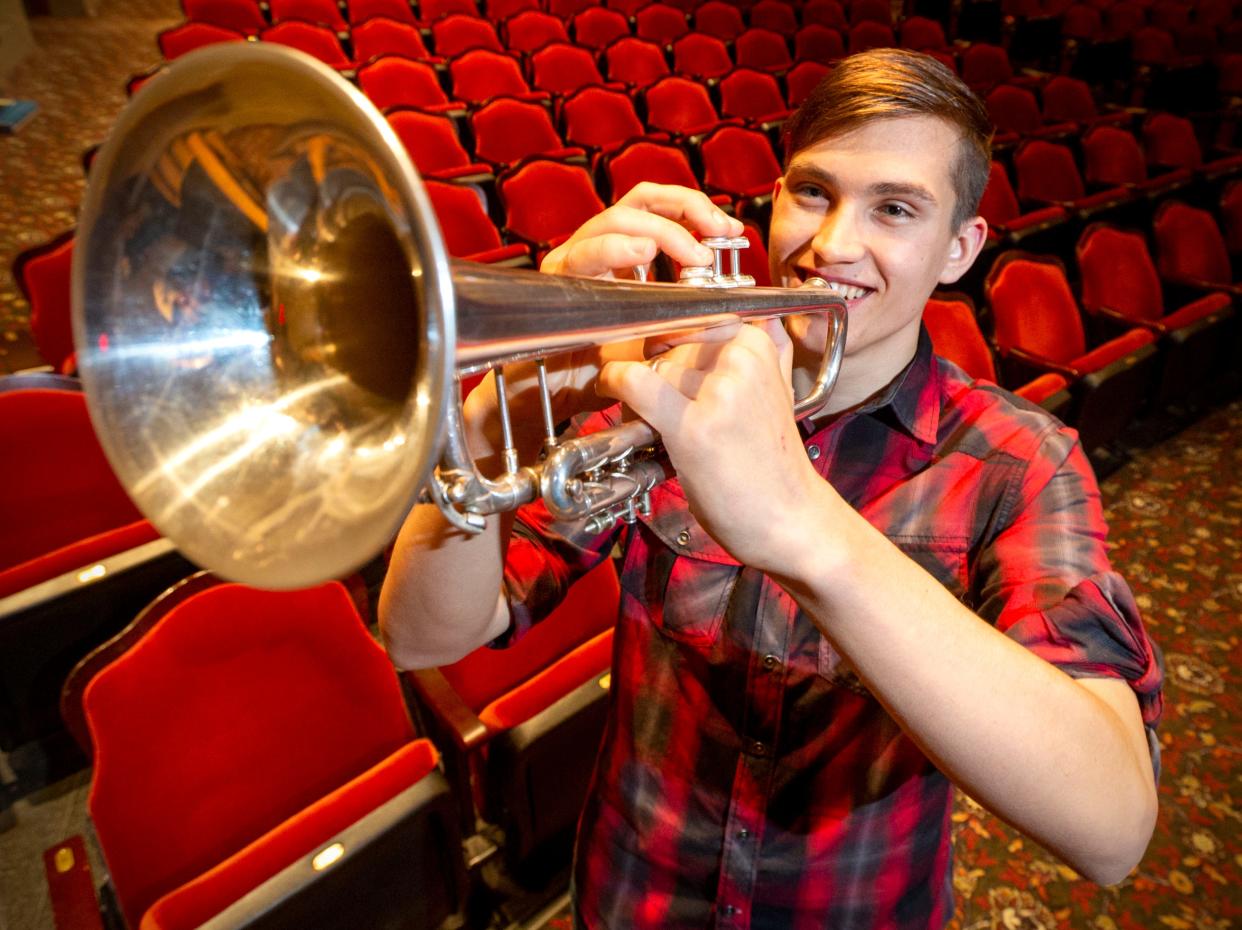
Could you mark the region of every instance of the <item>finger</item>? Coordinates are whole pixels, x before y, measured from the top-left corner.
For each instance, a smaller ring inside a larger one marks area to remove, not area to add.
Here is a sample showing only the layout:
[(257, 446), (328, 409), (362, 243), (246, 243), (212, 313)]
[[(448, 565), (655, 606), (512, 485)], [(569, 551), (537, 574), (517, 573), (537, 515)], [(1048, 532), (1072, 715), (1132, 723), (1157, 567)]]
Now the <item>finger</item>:
[(601, 371), (596, 388), (601, 395), (622, 401), (658, 432), (665, 433), (675, 428), (684, 417), (691, 401), (675, 387), (644, 363), (624, 361), (615, 361), (607, 364)]
[(679, 345), (699, 343), (716, 343), (728, 341), (734, 337), (744, 324), (734, 320), (719, 325), (681, 330), (649, 337), (644, 344), (645, 354), (648, 358), (660, 355)]
[(701, 368), (688, 366), (680, 364), (669, 356), (662, 356), (652, 360), (649, 364), (650, 368), (687, 398), (692, 400), (697, 398), (704, 381), (707, 376), (707, 372)]
[(551, 252), (541, 267), (543, 272), (595, 277), (653, 261), (658, 251), (658, 246), (652, 238), (643, 236), (634, 236), (621, 233), (608, 233), (576, 241), (572, 240), (559, 247), (561, 254), (556, 256), (558, 267), (550, 267), (548, 259), (554, 258)]
[(783, 325), (782, 318), (772, 318), (755, 324), (759, 328), (769, 337), (778, 354), (781, 373), (787, 386), (792, 390), (793, 343)]
[(704, 265), (712, 262), (712, 251), (701, 244), (676, 216), (669, 218), (658, 211), (622, 202), (586, 221), (574, 234), (569, 243), (580, 242), (592, 237), (615, 233), (652, 239), (660, 249), (682, 264)]
[(645, 182), (637, 185), (621, 198), (619, 203), (664, 216), (700, 233), (705, 236), (740, 236), (744, 230), (740, 220), (728, 216), (702, 192), (679, 186)]

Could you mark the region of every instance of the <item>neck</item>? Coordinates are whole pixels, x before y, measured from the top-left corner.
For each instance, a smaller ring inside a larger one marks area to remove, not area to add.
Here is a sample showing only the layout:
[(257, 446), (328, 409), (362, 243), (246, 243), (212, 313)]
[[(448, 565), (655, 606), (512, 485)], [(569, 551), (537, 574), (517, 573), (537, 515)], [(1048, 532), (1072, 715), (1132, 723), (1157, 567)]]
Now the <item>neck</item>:
[[(918, 329), (901, 346), (879, 343), (855, 353), (850, 352), (848, 344), (838, 377), (827, 404), (819, 416), (832, 415), (860, 406), (886, 388), (905, 368), (914, 357), (918, 344)], [(814, 382), (820, 363), (820, 357), (811, 357), (806, 353), (796, 353), (793, 380), (796, 396), (801, 397), (808, 393)]]

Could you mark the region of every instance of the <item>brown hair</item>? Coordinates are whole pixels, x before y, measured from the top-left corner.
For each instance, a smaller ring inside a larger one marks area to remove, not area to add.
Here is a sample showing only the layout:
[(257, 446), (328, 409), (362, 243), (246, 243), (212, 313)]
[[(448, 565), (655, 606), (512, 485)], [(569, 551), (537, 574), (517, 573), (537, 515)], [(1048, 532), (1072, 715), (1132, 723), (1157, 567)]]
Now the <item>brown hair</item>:
[(992, 125), (983, 103), (950, 69), (931, 56), (898, 48), (883, 48), (853, 55), (838, 62), (784, 125), (784, 159), (786, 169), (793, 155), (809, 146), (836, 135), (847, 133), (875, 119), (922, 115), (941, 118), (959, 131), (959, 154), (950, 172), (957, 200), (952, 218), (954, 228), (976, 214), (990, 172)]

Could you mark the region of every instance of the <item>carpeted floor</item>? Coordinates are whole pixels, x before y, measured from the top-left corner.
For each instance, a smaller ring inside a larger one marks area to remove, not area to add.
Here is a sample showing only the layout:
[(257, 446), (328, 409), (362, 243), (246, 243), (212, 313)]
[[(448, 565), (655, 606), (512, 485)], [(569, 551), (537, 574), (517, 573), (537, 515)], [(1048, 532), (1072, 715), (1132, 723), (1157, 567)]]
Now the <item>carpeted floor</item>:
[[(1242, 916), (1242, 741), (1239, 737), (1239, 617), (1242, 612), (1242, 453), (1242, 401), (1210, 413), (1176, 438), (1143, 452), (1103, 484), (1118, 565), (1132, 583), (1167, 662), (1166, 716), (1161, 731), (1164, 759), (1160, 819), (1149, 852), (1136, 872), (1116, 888), (1101, 889), (1078, 876), (963, 797), (956, 811), (958, 913), (954, 930), (1042, 930), (1059, 927), (1111, 930), (1230, 930)], [(0, 83), (0, 95), (35, 98), (40, 115), (15, 136), (0, 136), (0, 373), (38, 364), (27, 331), (28, 311), (9, 273), (17, 252), (72, 227), (83, 186), (80, 157), (85, 148), (102, 140), (124, 101), (124, 81), (158, 60), (153, 35), (179, 18), (175, 0), (111, 0), (97, 19), (83, 20), (35, 19), (32, 26), (41, 51)], [(33, 825), (64, 834), (81, 830), (83, 786), (80, 781), (40, 798), (25, 799), (0, 819), (0, 928), (39, 930), (50, 925), (37, 856), (46, 843)], [(53, 805), (63, 805), (63, 812), (48, 818)]]

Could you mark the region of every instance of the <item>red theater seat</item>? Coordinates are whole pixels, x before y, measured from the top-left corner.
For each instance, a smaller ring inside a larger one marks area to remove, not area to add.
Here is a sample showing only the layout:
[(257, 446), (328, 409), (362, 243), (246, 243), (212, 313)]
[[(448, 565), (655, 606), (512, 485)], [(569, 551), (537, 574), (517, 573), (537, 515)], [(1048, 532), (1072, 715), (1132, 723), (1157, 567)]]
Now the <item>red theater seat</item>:
[(494, 182), (494, 173), (488, 164), (474, 160), (461, 144), (453, 120), (447, 116), (406, 108), (396, 108), (387, 112), (387, 118), (420, 174), (427, 178), (464, 183), (481, 184)]
[(675, 7), (659, 2), (654, 2), (641, 7), (635, 14), (635, 35), (640, 38), (651, 40), (663, 46), (667, 46), (688, 32), (689, 28), (685, 13)]
[(1234, 274), (1226, 244), (1214, 217), (1208, 211), (1171, 199), (1162, 204), (1156, 211), (1153, 228), (1157, 246), (1158, 266), (1161, 277), (1167, 282), (1191, 289), (1205, 291), (1218, 290), (1242, 297), (1242, 288)]
[(530, 249), (522, 243), (506, 245), (485, 210), (479, 192), (473, 187), (426, 180), (425, 185), (438, 219), (450, 255), (467, 260), (510, 267), (525, 267), (531, 264)]
[[(612, 202), (616, 202), (637, 184), (643, 181), (665, 184), (674, 184), (697, 190), (701, 187), (684, 148), (668, 143), (643, 139), (630, 142), (605, 158), (603, 164), (604, 172), (609, 184)], [(721, 195), (712, 199), (719, 205), (726, 205), (730, 203), (728, 195)]]
[(737, 68), (748, 68), (775, 73), (784, 73), (792, 66), (793, 60), (788, 43), (782, 34), (766, 29), (753, 27), (735, 39), (735, 57)]
[(514, 867), (533, 860), (567, 859), (577, 818), (585, 798), (603, 731), (614, 626), (618, 608), (619, 588), (613, 563), (605, 561), (575, 584), (562, 604), (513, 645), (503, 649), (480, 648), (452, 666), (407, 673), (441, 746), (458, 756), (450, 770), (459, 772), (459, 796), (475, 797), (475, 812), (504, 829), (506, 854)]
[(628, 94), (601, 86), (589, 86), (581, 89), (565, 99), (561, 108), (561, 116), (565, 130), (565, 138), (570, 144), (587, 148), (597, 153), (614, 151), (627, 142), (645, 135), (645, 129)]
[[(80, 667), (95, 673), (80, 693), (94, 759), (89, 810), (121, 911), (130, 927), (189, 930), (220, 914), (226, 924), (243, 913), (261, 913), (270, 926), (384, 926), (399, 918), (403, 925), (432, 928), (461, 908), (465, 883), (455, 813), (431, 743), (416, 738), (391, 663), (370, 635), (343, 586), (335, 583), (301, 591), (269, 592), (221, 582), (202, 573), (163, 594), (119, 637)], [(336, 845), (346, 854), (333, 860), (321, 855)]]
[(719, 0), (706, 0), (694, 10), (694, 23), (696, 32), (708, 35), (726, 42), (732, 41), (747, 28), (740, 11), (735, 5)]
[(428, 60), (432, 58), (422, 38), (420, 30), (414, 25), (385, 17), (374, 17), (354, 27), (351, 36), (355, 62), (360, 66), (383, 56), (399, 56), (414, 60)]
[(263, 31), (260, 35), (260, 40), (289, 46), (312, 56), (330, 67), (340, 70), (352, 69), (353, 64), (346, 54), (335, 31), (328, 27), (300, 21), (286, 20)]
[(1138, 326), (1093, 348), (1088, 345), (1078, 305), (1069, 286), (1062, 263), (1055, 259), (1012, 250), (1001, 255), (986, 278), (985, 291), (995, 325), (995, 339), (1007, 381), (1018, 384), (1042, 373), (1060, 374), (1070, 382), (1074, 402), (1067, 421), (1077, 428), (1088, 455), (1117, 440), (1147, 400), (1155, 358), (1152, 333)]
[(346, 17), (355, 26), (377, 17), (382, 17), (412, 25), (419, 25), (410, 4), (407, 0), (346, 0)]
[(476, 16), (465, 14), (450, 14), (432, 23), (431, 30), (433, 47), (437, 55), (444, 58), (455, 57), (471, 49), (482, 48), (500, 52), (505, 51), (492, 23)]
[[(927, 328), (936, 354), (955, 364), (972, 378), (999, 383), (994, 356), (979, 326), (973, 301), (966, 295), (946, 293), (933, 296), (926, 304), (923, 315), (923, 323)], [(1048, 373), (1016, 388), (1014, 393), (1059, 415), (1065, 411), (1070, 399), (1065, 378), (1058, 374)]]
[(163, 58), (169, 62), (200, 47), (225, 42), (246, 41), (246, 35), (239, 31), (201, 22), (188, 22), (162, 31), (157, 36), (157, 43)]
[(506, 97), (498, 97), (474, 112), (470, 118), (476, 156), (498, 167), (512, 165), (527, 157), (536, 155), (557, 160), (572, 160), (585, 163), (585, 153), (582, 148), (566, 146), (553, 124), (546, 108), (537, 103)]
[(466, 107), (463, 102), (450, 100), (446, 95), (431, 64), (394, 55), (380, 56), (357, 70), (357, 80), (365, 95), (381, 110), (397, 107), (412, 107), (436, 113), (464, 114)]
[(669, 133), (678, 138), (693, 139), (711, 131), (721, 124), (721, 119), (714, 106), (708, 89), (697, 81), (678, 75), (672, 75), (658, 81), (647, 88), (643, 93), (647, 114), (647, 125), (649, 129)]
[[(505, 210), (507, 234), (529, 243), (542, 253), (566, 240), (583, 223), (604, 209), (586, 169), (581, 166), (535, 158), (521, 164), (499, 178), (498, 188)], [(544, 256), (538, 253), (536, 265)]]
[(787, 38), (792, 37), (800, 26), (796, 15), (794, 6), (781, 0), (759, 0), (749, 10), (749, 20), (751, 27), (769, 30)]
[(587, 86), (604, 84), (604, 79), (599, 70), (596, 57), (591, 51), (566, 42), (553, 42), (534, 52), (530, 59), (533, 88), (558, 96), (565, 96)]
[(589, 7), (574, 15), (572, 22), (572, 31), (577, 45), (594, 50), (601, 50), (622, 36), (631, 34), (629, 23), (625, 15), (615, 10), (602, 7)]
[(242, 33), (248, 36), (255, 35), (269, 24), (258, 4), (255, 0), (181, 0), (187, 21), (209, 24)]
[(481, 104), (494, 97), (501, 96), (512, 96), (528, 100), (547, 100), (547, 92), (532, 91), (525, 78), (517, 61), (508, 55), (485, 49), (476, 49), (465, 53), (448, 63), (453, 95), (457, 98), (472, 104)]
[(801, 19), (803, 25), (817, 24), (841, 31), (847, 31), (850, 24), (843, 5), (839, 0), (808, 0), (802, 8)]
[(605, 51), (604, 57), (607, 76), (610, 81), (623, 83), (634, 90), (640, 90), (671, 74), (668, 62), (662, 50), (656, 43), (630, 36), (616, 39)]
[(757, 130), (734, 126), (724, 126), (709, 134), (703, 141), (701, 147), (704, 170), (704, 186), (710, 193), (726, 193), (739, 203), (739, 212), (760, 210), (770, 202), (775, 182), (781, 173), (780, 165), (765, 135)]
[(74, 231), (70, 230), (42, 245), (24, 251), (14, 260), (13, 275), (29, 306), (31, 334), (42, 360), (60, 373), (72, 373), (75, 367), (70, 299), (71, 269), (74, 246)]
[(325, 27), (339, 33), (348, 30), (348, 25), (334, 0), (269, 0), (269, 14), (274, 24), (289, 21), (307, 22)]
[(786, 105), (776, 78), (770, 74), (740, 67), (719, 82), (722, 116), (740, 118), (765, 131), (778, 128), (791, 112)]
[(673, 68), (676, 73), (698, 80), (716, 81), (731, 71), (734, 63), (724, 42), (714, 36), (698, 33), (690, 33), (673, 43)]
[(794, 59), (796, 63), (808, 62), (827, 63), (845, 56), (845, 41), (840, 31), (817, 24), (808, 24), (800, 29), (794, 36)]
[(530, 53), (551, 42), (569, 42), (569, 36), (564, 23), (560, 18), (536, 9), (521, 11), (505, 20), (502, 25), (502, 31), (506, 39), (506, 46), (511, 52)]
[(1223, 367), (1237, 362), (1229, 348), (1236, 323), (1230, 297), (1222, 292), (1211, 293), (1171, 310), (1166, 307), (1159, 276), (1142, 234), (1102, 224), (1091, 224), (1079, 239), (1076, 251), (1082, 282), (1082, 304), (1087, 313), (1113, 331), (1141, 325), (1157, 336), (1163, 359), (1157, 400), (1162, 403), (1204, 399)]
[(808, 61), (804, 60), (797, 63), (785, 76), (787, 89), (787, 101), (791, 109), (799, 106), (819, 83), (831, 70), (829, 65), (816, 61)]

